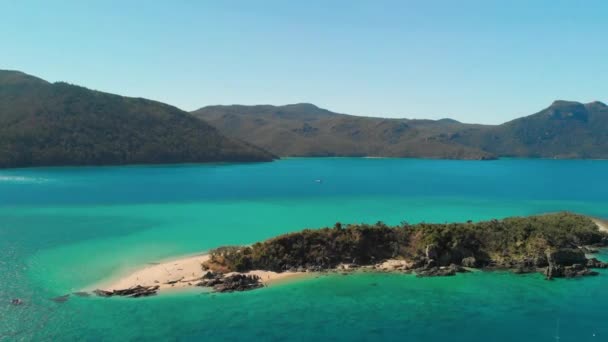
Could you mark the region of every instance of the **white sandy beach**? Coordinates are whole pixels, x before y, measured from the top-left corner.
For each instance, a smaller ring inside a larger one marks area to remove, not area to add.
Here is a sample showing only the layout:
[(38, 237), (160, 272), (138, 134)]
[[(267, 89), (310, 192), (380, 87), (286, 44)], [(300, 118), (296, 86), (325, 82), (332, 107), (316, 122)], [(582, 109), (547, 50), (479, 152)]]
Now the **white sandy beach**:
[[(131, 288), (138, 285), (145, 286), (159, 286), (159, 292), (189, 288), (195, 286), (206, 272), (202, 269), (201, 264), (209, 259), (209, 254), (202, 254), (200, 255), (190, 256), (163, 262), (146, 266), (128, 275), (101, 287), (103, 290), (114, 290)], [(267, 285), (283, 280), (304, 276), (306, 272), (284, 272), (280, 273), (268, 271), (256, 270), (245, 273), (259, 276), (264, 284)]]
[(591, 218), (592, 221), (597, 225), (600, 230), (601, 231), (608, 232), (608, 222), (604, 220), (596, 218)]
[[(191, 288), (197, 284), (200, 279), (207, 271), (203, 271), (201, 264), (210, 259), (208, 254), (198, 254), (200, 255), (189, 256), (152, 264), (135, 271), (128, 275), (100, 286), (103, 290), (110, 290), (127, 289), (138, 285), (145, 286), (159, 286), (159, 292)], [(264, 284), (267, 285), (280, 281), (302, 277), (311, 274), (304, 272), (284, 272), (280, 273), (268, 271), (255, 270), (245, 273), (259, 276)], [(393, 270), (402, 268), (408, 266), (406, 261), (401, 260), (388, 260), (383, 263), (376, 266), (378, 270)], [(591, 217), (601, 231), (608, 232), (608, 221)]]

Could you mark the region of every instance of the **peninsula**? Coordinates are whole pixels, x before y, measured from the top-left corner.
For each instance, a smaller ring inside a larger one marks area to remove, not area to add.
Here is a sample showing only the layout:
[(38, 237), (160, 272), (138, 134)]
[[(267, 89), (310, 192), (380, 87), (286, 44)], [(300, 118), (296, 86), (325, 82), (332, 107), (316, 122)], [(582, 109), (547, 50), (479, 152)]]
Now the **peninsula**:
[(286, 234), (248, 246), (226, 246), (212, 250), (208, 253), (149, 266), (95, 291), (100, 296), (144, 296), (167, 290), (199, 286), (209, 288), (217, 292), (243, 291), (261, 287), (281, 279), (325, 272), (351, 272), (355, 270), (371, 272), (398, 272), (425, 276), (450, 276), (475, 269), (511, 271), (518, 274), (540, 272), (548, 279), (563, 277), (567, 278), (598, 275), (595, 268), (607, 268), (608, 264), (593, 257), (598, 248), (608, 246), (608, 234), (604, 221), (566, 212), (526, 217), (513, 217), (500, 220), (444, 224), (421, 223), (413, 225), (405, 223), (392, 228), (380, 222), (375, 224), (343, 225), (338, 223), (333, 227), (318, 229), (306, 229), (300, 232)]

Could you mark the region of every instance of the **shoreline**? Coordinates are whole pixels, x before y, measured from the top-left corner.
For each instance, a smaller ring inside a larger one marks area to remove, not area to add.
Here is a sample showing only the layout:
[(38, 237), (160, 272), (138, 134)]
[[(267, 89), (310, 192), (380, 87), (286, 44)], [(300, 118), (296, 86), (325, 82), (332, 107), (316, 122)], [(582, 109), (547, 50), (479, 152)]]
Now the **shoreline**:
[[(217, 276), (214, 272), (204, 269), (202, 265), (210, 260), (210, 253), (192, 254), (151, 263), (136, 269), (125, 275), (116, 275), (86, 288), (90, 289), (99, 289), (107, 292), (128, 290), (140, 288), (151, 289), (160, 294), (204, 286), (209, 286), (201, 284), (207, 280)], [(224, 273), (221, 277), (247, 277), (252, 278), (259, 288), (282, 282), (320, 274), (312, 270), (295, 270), (293, 267), (290, 271), (278, 272), (262, 270), (251, 270), (247, 272), (234, 272)], [(379, 272), (412, 270), (414, 266), (411, 260), (388, 259), (374, 265), (359, 265), (341, 264), (333, 270), (324, 270), (331, 272), (348, 272), (356, 268)], [(431, 275), (452, 275), (458, 272), (467, 272), (469, 268), (453, 265), (458, 267), (438, 267)], [(608, 233), (608, 221), (595, 217), (587, 216), (597, 227), (599, 231)], [(516, 271), (518, 267), (507, 267)], [(530, 271), (522, 269), (518, 273)], [(422, 276), (429, 276), (423, 272)]]
[[(173, 258), (165, 261), (156, 262), (152, 262), (125, 275), (116, 277), (94, 284), (85, 289), (100, 289), (104, 291), (109, 291), (129, 289), (139, 286), (148, 287), (158, 286), (158, 294), (195, 288), (208, 271), (202, 269), (202, 264), (210, 259), (210, 254), (204, 253)], [(241, 273), (233, 272), (225, 274), (228, 275), (241, 274), (249, 276), (258, 276), (263, 286), (267, 286), (313, 274), (309, 272), (294, 272), (288, 271), (279, 273), (270, 271), (258, 270)]]
[(595, 217), (589, 217), (598, 227), (599, 230), (608, 233), (608, 221)]

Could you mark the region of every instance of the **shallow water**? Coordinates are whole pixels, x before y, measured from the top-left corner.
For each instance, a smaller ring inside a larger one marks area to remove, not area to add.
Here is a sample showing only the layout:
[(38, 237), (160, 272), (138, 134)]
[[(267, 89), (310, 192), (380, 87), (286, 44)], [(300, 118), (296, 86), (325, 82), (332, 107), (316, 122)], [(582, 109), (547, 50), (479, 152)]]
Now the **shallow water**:
[[(608, 161), (521, 160), (475, 161), (332, 158), (327, 159), (286, 159), (275, 163), (0, 170), (0, 337), (9, 340), (282, 340), (286, 339), (472, 341), (549, 340), (608, 341), (608, 327), (598, 320), (608, 302), (605, 286), (608, 273), (592, 279), (547, 281), (536, 275), (518, 276), (501, 273), (476, 273), (447, 278), (422, 279), (400, 275), (362, 275), (321, 277), (278, 285), (253, 292), (213, 296), (195, 291), (140, 300), (72, 297), (60, 305), (49, 298), (82, 289), (145, 264), (176, 255), (194, 253), (224, 244), (249, 243), (285, 232), (343, 222), (435, 222), (477, 220), (568, 210), (608, 218)], [(7, 303), (15, 296), (27, 302), (18, 308)]]

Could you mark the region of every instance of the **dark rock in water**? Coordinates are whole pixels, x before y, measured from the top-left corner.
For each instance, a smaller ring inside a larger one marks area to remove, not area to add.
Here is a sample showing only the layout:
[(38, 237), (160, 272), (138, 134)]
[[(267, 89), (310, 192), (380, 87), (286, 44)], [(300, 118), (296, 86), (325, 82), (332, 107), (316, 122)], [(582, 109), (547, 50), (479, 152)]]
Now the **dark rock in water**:
[(90, 295), (90, 293), (82, 291), (78, 291), (78, 292), (71, 293), (74, 295), (80, 297), (89, 297)]
[(444, 266), (438, 267), (434, 261), (435, 260), (429, 260), (426, 265), (415, 269), (414, 271), (418, 277), (446, 276), (452, 276), (457, 273), (461, 273), (468, 272), (465, 268), (459, 265), (453, 264), (448, 265), (450, 266)]
[(589, 260), (585, 257), (585, 253), (580, 249), (568, 249), (564, 248), (556, 251), (547, 251), (546, 253), (548, 265), (544, 272), (547, 280), (560, 277), (570, 278), (584, 276), (592, 276), (600, 274), (587, 268), (595, 266), (601, 267), (606, 265), (595, 258)]
[(450, 264), (450, 266), (440, 266), (442, 267), (434, 266), (426, 266), (420, 267), (414, 270), (417, 277), (444, 277), (456, 275), (456, 273), (464, 273), (469, 271), (463, 267), (459, 265), (454, 264)]
[(93, 291), (93, 293), (99, 296), (103, 297), (120, 296), (124, 296), (134, 298), (155, 295), (159, 289), (159, 285), (153, 286), (145, 286), (137, 285), (137, 286), (126, 289), (115, 290), (111, 291), (107, 291), (99, 289)]
[(109, 297), (113, 295), (113, 292), (111, 291), (107, 291), (99, 289), (97, 289), (93, 291), (94, 294), (101, 297)]
[(112, 291), (113, 295), (121, 296), (125, 296), (135, 298), (144, 296), (148, 296), (155, 295), (159, 289), (159, 285), (151, 286), (143, 286), (139, 285), (134, 287), (126, 289)]
[(563, 276), (563, 267), (560, 265), (551, 265), (553, 266), (548, 266), (544, 272), (545, 277), (547, 280), (551, 280), (554, 278)]
[(549, 265), (550, 267), (554, 264), (566, 266), (569, 266), (573, 264), (586, 264), (587, 260), (583, 251), (579, 249), (564, 248), (554, 251), (547, 251), (546, 254)]
[(57, 303), (63, 303), (67, 301), (68, 301), (70, 294), (66, 294), (66, 295), (55, 297), (50, 299), (53, 301)]
[(608, 263), (607, 263), (600, 261), (596, 258), (592, 258), (587, 260), (586, 266), (590, 268), (600, 268), (605, 269), (603, 268), (608, 268)]
[(16, 306), (24, 304), (24, 303), (21, 299), (17, 298), (11, 300), (11, 304)]
[(566, 266), (558, 265), (548, 266), (544, 273), (547, 280), (551, 280), (559, 277), (570, 278), (586, 276), (595, 276), (600, 274), (595, 271), (590, 270), (586, 267), (580, 264), (574, 264), (571, 266)]
[(456, 274), (456, 270), (445, 267), (439, 268), (441, 267), (431, 267), (429, 268), (423, 268), (415, 270), (417, 278), (418, 277), (422, 277), (443, 276), (452, 276)]

